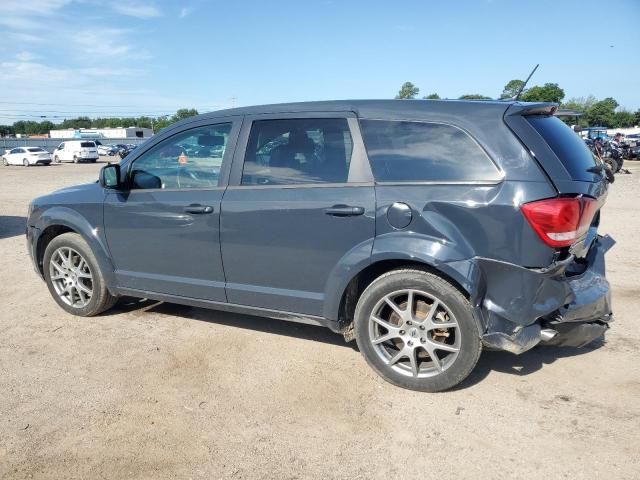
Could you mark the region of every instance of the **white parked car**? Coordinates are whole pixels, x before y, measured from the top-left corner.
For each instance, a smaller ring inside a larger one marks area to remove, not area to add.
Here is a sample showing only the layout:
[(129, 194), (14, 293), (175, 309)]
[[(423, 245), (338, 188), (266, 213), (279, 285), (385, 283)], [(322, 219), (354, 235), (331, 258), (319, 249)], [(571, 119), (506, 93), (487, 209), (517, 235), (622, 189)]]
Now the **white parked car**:
[(60, 144), (53, 153), (53, 158), (56, 163), (59, 163), (63, 161), (73, 161), (74, 163), (83, 162), (96, 162), (99, 156), (95, 142), (86, 140), (69, 140)]
[(51, 154), (42, 148), (40, 147), (17, 147), (10, 150), (2, 156), (2, 163), (4, 166), (11, 165), (21, 165), (25, 166), (38, 165), (49, 165), (51, 162)]

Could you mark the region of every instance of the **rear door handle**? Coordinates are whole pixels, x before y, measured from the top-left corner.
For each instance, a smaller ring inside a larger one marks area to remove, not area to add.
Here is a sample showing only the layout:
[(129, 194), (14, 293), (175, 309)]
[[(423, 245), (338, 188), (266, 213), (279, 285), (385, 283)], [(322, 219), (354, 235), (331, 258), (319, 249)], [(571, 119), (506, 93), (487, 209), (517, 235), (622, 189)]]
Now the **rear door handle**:
[(356, 216), (363, 215), (365, 211), (364, 207), (353, 206), (343, 205), (336, 205), (324, 209), (324, 211), (327, 215), (338, 216), (336, 217)]
[(214, 212), (214, 208), (212, 206), (208, 206), (202, 205), (194, 204), (188, 206), (184, 208), (185, 213), (200, 214), (209, 214)]

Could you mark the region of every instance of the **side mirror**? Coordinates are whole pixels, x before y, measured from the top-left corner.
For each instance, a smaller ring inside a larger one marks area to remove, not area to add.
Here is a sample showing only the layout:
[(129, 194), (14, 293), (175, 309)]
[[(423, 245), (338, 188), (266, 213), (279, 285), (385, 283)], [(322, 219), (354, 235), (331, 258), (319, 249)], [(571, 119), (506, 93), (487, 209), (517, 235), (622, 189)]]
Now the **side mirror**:
[(121, 173), (119, 164), (108, 164), (100, 169), (99, 182), (103, 188), (113, 189), (117, 189), (121, 187), (120, 174)]

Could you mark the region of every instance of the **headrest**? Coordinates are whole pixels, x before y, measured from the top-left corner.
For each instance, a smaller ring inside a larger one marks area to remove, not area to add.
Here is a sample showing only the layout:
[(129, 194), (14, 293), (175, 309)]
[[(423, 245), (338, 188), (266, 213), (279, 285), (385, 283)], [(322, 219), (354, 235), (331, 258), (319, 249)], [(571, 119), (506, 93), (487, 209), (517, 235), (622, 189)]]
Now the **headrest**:
[(208, 146), (210, 147), (224, 145), (224, 136), (220, 135), (202, 135), (198, 137), (198, 145), (203, 146)]

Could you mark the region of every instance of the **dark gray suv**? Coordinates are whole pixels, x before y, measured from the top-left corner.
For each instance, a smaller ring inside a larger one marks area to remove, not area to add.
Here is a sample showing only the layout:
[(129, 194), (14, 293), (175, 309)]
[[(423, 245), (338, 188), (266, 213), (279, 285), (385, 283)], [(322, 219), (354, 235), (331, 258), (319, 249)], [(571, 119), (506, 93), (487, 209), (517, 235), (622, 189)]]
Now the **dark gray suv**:
[(441, 391), (460, 383), (475, 367), (483, 346), (521, 353), (540, 343), (581, 347), (602, 335), (611, 320), (610, 291), (605, 275), (604, 254), (615, 243), (607, 236), (598, 236), (599, 213), (607, 194), (611, 173), (596, 161), (579, 137), (553, 115), (556, 105), (506, 102), (448, 101), (344, 101), (289, 104), (233, 109), (193, 117), (165, 129), (116, 165), (104, 166), (97, 183), (71, 187), (34, 200), (30, 206), (27, 233), (30, 256), (57, 303), (70, 314), (93, 316), (113, 306), (119, 296), (133, 296), (326, 326), (356, 343), (369, 365), (385, 379), (398, 386), (423, 391)]

